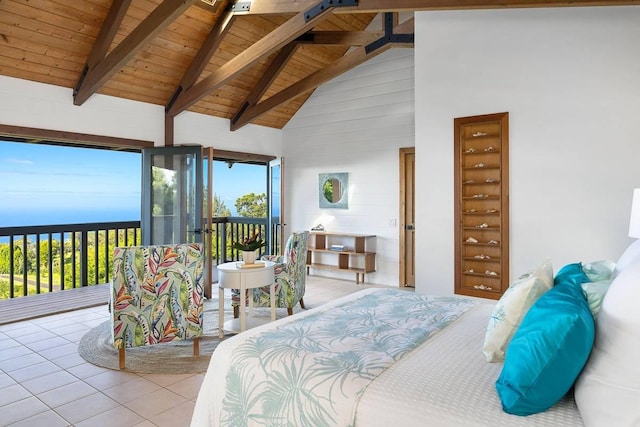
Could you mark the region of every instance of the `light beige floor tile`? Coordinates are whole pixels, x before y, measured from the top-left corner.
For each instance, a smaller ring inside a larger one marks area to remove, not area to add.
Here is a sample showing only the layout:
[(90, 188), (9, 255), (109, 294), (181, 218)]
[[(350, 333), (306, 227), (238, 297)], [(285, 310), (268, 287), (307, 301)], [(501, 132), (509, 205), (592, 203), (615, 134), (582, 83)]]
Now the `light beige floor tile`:
[(47, 411), (49, 408), (35, 397), (28, 397), (28, 398), (17, 401), (1, 407), (1, 418), (0, 418), (2, 425), (8, 425)]
[(195, 374), (141, 374), (140, 376), (149, 380), (157, 384), (162, 387), (170, 388), (169, 386), (175, 383), (195, 376)]
[(0, 353), (0, 369), (5, 370), (4, 366), (2, 362), (12, 359), (21, 357), (25, 356), (29, 354), (33, 354), (32, 350), (26, 347), (21, 345), (21, 346), (10, 348), (1, 352)]
[(39, 354), (46, 358), (50, 360), (56, 358), (73, 354), (78, 352), (78, 344), (71, 342), (65, 338), (63, 338), (67, 343), (60, 346), (55, 347), (39, 351)]
[(69, 341), (61, 337), (55, 336), (55, 337), (36, 342), (31, 343), (26, 345), (26, 346), (34, 351), (38, 352), (44, 350), (53, 348), (69, 344)]
[(194, 399), (197, 395), (200, 389), (202, 382), (204, 378), (204, 374), (200, 374), (175, 383), (170, 387), (173, 392), (178, 394), (188, 399)]
[(51, 361), (62, 368), (65, 369), (85, 363), (86, 363), (86, 360), (76, 352), (76, 353), (52, 359)]
[(79, 344), (82, 338), (87, 332), (91, 330), (91, 328), (87, 328), (86, 330), (83, 330), (65, 334), (61, 336), (68, 341), (77, 345)]
[(43, 330), (41, 327), (28, 321), (18, 322), (4, 325), (0, 326), (0, 330), (8, 336), (14, 338), (39, 332)]
[(124, 372), (112, 370), (106, 370), (106, 371), (95, 376), (87, 378), (84, 381), (91, 385), (95, 388), (101, 391), (105, 390), (124, 383), (135, 380), (139, 377), (136, 373)]
[(99, 392), (94, 388), (82, 381), (79, 380), (48, 391), (37, 395), (39, 399), (50, 407), (55, 408), (93, 394)]
[(149, 420), (158, 427), (189, 427), (195, 404), (194, 402), (189, 401), (153, 417)]
[(47, 362), (46, 358), (42, 357), (40, 354), (33, 352), (25, 347), (23, 346), (5, 351), (9, 352), (20, 355), (12, 358), (0, 361), (0, 369), (7, 373), (30, 366), (42, 363)]
[(100, 367), (87, 362), (86, 362), (79, 365), (68, 368), (67, 371), (80, 379), (84, 379), (98, 375), (108, 370), (107, 368)]
[(22, 420), (15, 423), (9, 425), (9, 427), (37, 427), (41, 426), (45, 427), (64, 427), (71, 426), (71, 424), (65, 420), (59, 415), (53, 411), (49, 410)]
[(0, 389), (0, 407), (31, 397), (31, 393), (19, 384), (12, 384), (8, 386)]
[(20, 335), (13, 338), (22, 344), (27, 345), (33, 343), (47, 340), (52, 338), (56, 338), (57, 335), (49, 331), (41, 329), (36, 332), (27, 334)]
[(55, 372), (26, 381), (21, 384), (34, 395), (42, 393), (62, 386), (73, 382), (77, 380), (77, 378), (65, 371), (58, 371), (60, 372)]
[(96, 393), (55, 408), (55, 412), (67, 420), (74, 425), (76, 425), (80, 422), (87, 419), (103, 413), (109, 410), (120, 406), (117, 402), (113, 400), (101, 393)]
[(142, 396), (160, 389), (160, 386), (152, 382), (141, 377), (139, 377), (131, 381), (104, 390), (103, 393), (110, 397), (114, 400), (122, 404), (138, 398)]
[(7, 374), (5, 373), (1, 373), (0, 371), (0, 389), (7, 387), (11, 385), (17, 384), (17, 382)]
[(134, 427), (157, 427), (157, 425), (148, 420), (144, 420), (144, 421), (140, 423), (133, 426)]
[(75, 424), (76, 427), (131, 427), (145, 420), (141, 416), (123, 406), (119, 406)]
[(63, 371), (60, 367), (49, 361), (44, 361), (36, 364), (28, 365), (22, 368), (8, 371), (13, 379), (19, 382), (25, 382), (32, 379), (53, 373)]
[(164, 388), (145, 395), (124, 404), (128, 408), (147, 419), (185, 403), (187, 399)]
[(8, 337), (4, 334), (0, 334), (0, 351), (2, 351), (17, 347), (21, 345), (20, 343), (12, 338)]

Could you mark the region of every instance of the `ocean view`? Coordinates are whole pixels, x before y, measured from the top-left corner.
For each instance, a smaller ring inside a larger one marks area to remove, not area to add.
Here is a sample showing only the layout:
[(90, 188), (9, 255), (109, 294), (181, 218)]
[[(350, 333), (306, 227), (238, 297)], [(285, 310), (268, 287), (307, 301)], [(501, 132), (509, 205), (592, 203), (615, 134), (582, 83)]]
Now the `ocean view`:
[(0, 227), (34, 226), (39, 225), (51, 225), (102, 222), (127, 221), (140, 221), (140, 209), (111, 210), (113, 211), (104, 210), (54, 209), (33, 209), (25, 211), (0, 211)]

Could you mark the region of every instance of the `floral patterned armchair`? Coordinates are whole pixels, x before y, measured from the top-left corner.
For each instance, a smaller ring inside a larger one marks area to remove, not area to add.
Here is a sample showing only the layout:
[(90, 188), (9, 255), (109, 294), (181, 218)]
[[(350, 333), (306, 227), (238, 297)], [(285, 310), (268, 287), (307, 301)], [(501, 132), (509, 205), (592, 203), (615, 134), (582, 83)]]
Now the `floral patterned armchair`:
[(202, 334), (203, 318), (203, 268), (204, 258), (202, 245), (193, 243), (149, 246), (119, 247), (114, 250), (110, 305), (112, 325), (113, 345), (119, 351), (120, 369), (124, 368), (125, 362), (124, 349), (132, 347), (150, 345), (185, 339), (194, 339), (194, 356), (199, 353), (199, 338)]
[[(305, 231), (300, 233), (293, 233), (289, 238), (285, 247), (285, 252), (283, 256), (267, 255), (263, 255), (261, 260), (273, 261), (276, 263), (274, 272), (275, 278), (276, 307), (287, 308), (289, 315), (293, 314), (293, 309), (298, 301), (303, 309), (304, 307), (303, 297), (305, 292), (306, 276), (307, 244), (309, 232)], [(248, 292), (253, 299), (253, 303), (254, 307), (270, 305), (270, 292), (269, 287), (250, 289)], [(234, 316), (239, 303), (239, 293), (236, 289), (232, 294), (232, 304), (234, 308)]]

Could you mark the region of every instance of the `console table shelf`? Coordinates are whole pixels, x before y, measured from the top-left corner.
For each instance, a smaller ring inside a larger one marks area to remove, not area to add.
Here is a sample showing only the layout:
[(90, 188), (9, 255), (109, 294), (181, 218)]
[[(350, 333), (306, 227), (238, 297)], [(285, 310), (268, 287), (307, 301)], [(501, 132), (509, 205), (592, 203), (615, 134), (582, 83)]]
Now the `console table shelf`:
[[(375, 271), (375, 252), (366, 251), (367, 240), (375, 237), (375, 235), (371, 235), (348, 233), (311, 232), (313, 239), (307, 253), (307, 275), (311, 269), (352, 272), (356, 274), (356, 283), (364, 282), (364, 274)], [(332, 243), (336, 244), (340, 242), (341, 249), (331, 249)], [(336, 262), (328, 263), (330, 259)], [(346, 245), (342, 242), (348, 242)]]

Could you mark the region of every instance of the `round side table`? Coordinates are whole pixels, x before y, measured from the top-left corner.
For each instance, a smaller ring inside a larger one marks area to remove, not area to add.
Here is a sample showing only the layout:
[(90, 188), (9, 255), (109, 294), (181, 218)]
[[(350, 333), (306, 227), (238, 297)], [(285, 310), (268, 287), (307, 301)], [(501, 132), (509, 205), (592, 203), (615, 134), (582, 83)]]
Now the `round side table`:
[[(276, 319), (275, 301), (274, 270), (275, 263), (270, 261), (257, 261), (256, 264), (260, 263), (264, 265), (259, 267), (248, 267), (240, 262), (230, 262), (218, 265), (219, 309), (219, 323), (218, 330), (220, 339), (224, 337), (224, 330), (232, 332), (241, 332), (246, 330), (247, 326), (247, 321), (245, 313), (246, 290), (251, 289), (269, 286), (270, 290), (270, 299), (271, 321)], [(241, 301), (239, 316), (240, 322), (239, 329), (234, 319), (224, 322), (224, 289), (239, 289)], [(252, 316), (253, 302), (253, 298), (249, 298), (249, 315)]]

